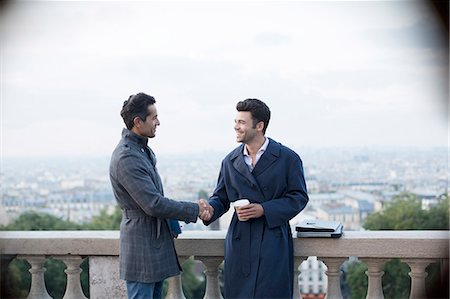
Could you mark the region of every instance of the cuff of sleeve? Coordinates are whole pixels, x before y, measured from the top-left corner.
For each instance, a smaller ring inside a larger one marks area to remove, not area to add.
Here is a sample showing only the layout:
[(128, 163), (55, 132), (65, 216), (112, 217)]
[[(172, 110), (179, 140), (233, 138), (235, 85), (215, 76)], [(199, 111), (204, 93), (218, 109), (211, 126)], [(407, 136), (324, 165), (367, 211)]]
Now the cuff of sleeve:
[(276, 222), (271, 215), (270, 210), (265, 203), (261, 203), (262, 206), (264, 210), (264, 215), (261, 217), (264, 217), (268, 227), (272, 229), (273, 228), (279, 226), (279, 224), (278, 223), (274, 223)]
[(196, 203), (192, 203), (186, 207), (185, 210), (186, 214), (188, 215), (185, 220), (186, 223), (195, 222), (196, 222), (199, 215), (199, 208), (197, 204)]

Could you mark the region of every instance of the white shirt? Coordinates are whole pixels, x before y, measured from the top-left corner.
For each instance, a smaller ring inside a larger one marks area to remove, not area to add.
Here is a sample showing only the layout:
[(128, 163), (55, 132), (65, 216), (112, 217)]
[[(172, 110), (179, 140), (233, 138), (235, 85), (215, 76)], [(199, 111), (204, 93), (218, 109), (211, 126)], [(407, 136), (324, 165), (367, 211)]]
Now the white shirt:
[[(252, 163), (252, 159), (248, 152), (246, 145), (244, 145), (243, 153), (245, 162), (248, 166), (251, 173), (253, 171), (254, 167)], [(259, 160), (262, 155), (265, 151), (266, 150), (269, 143), (269, 139), (265, 137), (265, 141), (261, 147), (258, 151), (256, 155), (256, 159), (254, 164), (256, 167), (256, 164)]]

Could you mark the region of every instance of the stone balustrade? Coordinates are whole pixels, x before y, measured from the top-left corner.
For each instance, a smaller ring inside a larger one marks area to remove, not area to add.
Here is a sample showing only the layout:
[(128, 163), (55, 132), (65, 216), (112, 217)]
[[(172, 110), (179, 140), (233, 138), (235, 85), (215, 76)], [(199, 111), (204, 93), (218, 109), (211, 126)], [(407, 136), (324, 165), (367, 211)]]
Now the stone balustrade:
[[(367, 299), (383, 298), (382, 284), (383, 264), (391, 258), (399, 258), (410, 266), (411, 287), (410, 298), (425, 298), (425, 278), (427, 274), (425, 268), (431, 263), (448, 260), (449, 248), (449, 231), (348, 231), (341, 239), (317, 238), (294, 238), (294, 251), (296, 274), (299, 275), (299, 265), (310, 256), (315, 256), (326, 264), (327, 286), (326, 299), (342, 298), (340, 286), (341, 265), (350, 257), (357, 257), (367, 265), (368, 286)], [(118, 278), (119, 231), (50, 231), (12, 232), (2, 231), (0, 235), (0, 254), (26, 260), (31, 264), (32, 283), (28, 298), (51, 298), (45, 288), (43, 264), (47, 258), (51, 257), (61, 260), (66, 264), (67, 284), (64, 299), (81, 299), (85, 298), (80, 286), (80, 265), (84, 257), (89, 257), (90, 298), (126, 298), (125, 283)], [(222, 298), (219, 287), (218, 270), (223, 260), (225, 231), (185, 231), (175, 243), (181, 262), (192, 256), (203, 263), (205, 267), (206, 281), (205, 299)], [(180, 276), (169, 279), (169, 286), (166, 298), (184, 299)], [(294, 288), (294, 298), (300, 298), (298, 287)], [(297, 286), (297, 279), (293, 285)]]

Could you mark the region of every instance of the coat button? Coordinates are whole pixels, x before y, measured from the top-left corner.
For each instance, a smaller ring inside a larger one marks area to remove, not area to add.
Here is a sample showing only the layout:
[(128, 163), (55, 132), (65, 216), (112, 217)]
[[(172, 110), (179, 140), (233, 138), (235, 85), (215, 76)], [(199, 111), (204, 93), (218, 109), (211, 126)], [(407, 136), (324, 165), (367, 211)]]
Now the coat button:
[(264, 191), (267, 191), (268, 189), (267, 185), (266, 187), (265, 185), (263, 188)]

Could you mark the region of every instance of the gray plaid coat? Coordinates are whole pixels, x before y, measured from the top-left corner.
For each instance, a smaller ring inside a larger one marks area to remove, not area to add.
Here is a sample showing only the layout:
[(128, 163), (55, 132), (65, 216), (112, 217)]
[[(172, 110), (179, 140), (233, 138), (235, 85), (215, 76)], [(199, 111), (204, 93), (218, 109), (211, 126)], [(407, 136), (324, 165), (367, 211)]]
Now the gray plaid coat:
[(152, 151), (147, 145), (148, 139), (138, 135), (124, 128), (122, 138), (113, 153), (110, 164), (110, 178), (114, 194), (118, 204), (123, 212), (120, 228), (120, 277), (128, 281), (147, 282), (157, 282), (179, 274), (181, 269), (177, 256), (170, 227), (169, 219), (177, 219), (187, 222), (196, 222), (199, 211), (197, 203), (175, 201), (164, 197), (162, 184), (156, 166), (156, 160)]

